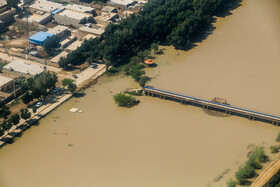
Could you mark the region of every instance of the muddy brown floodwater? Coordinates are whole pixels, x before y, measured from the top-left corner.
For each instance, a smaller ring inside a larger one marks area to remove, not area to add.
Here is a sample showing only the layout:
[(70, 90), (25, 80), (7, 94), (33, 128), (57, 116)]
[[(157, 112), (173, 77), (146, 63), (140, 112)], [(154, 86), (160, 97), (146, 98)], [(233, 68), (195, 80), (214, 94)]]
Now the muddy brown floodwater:
[[(34, 126), (28, 130), (12, 144), (3, 147), (0, 151), (0, 187), (73, 187), (82, 186), (105, 187), (177, 187), (226, 186), (226, 180), (233, 176), (239, 165), (245, 162), (248, 152), (255, 146), (264, 146), (267, 151), (269, 146), (275, 144), (275, 138), (280, 128), (272, 125), (235, 116), (225, 117), (216, 117), (212, 115), (208, 115), (200, 108), (143, 96), (139, 105), (130, 109), (120, 108), (115, 105), (112, 96), (124, 89), (138, 87), (131, 78), (119, 76), (109, 77), (104, 76), (97, 84), (85, 91), (86, 95), (80, 98), (73, 98), (42, 120), (38, 126)], [(227, 99), (230, 104), (280, 116), (280, 4), (279, 0), (245, 0), (240, 7), (234, 10), (230, 16), (218, 19), (214, 32), (194, 49), (186, 52), (177, 51), (170, 47), (165, 47), (165, 54), (160, 56), (156, 60), (158, 67), (145, 70), (154, 79), (148, 84), (158, 88), (207, 99), (221, 97)], [(73, 107), (80, 108), (84, 112), (73, 114), (68, 111)]]

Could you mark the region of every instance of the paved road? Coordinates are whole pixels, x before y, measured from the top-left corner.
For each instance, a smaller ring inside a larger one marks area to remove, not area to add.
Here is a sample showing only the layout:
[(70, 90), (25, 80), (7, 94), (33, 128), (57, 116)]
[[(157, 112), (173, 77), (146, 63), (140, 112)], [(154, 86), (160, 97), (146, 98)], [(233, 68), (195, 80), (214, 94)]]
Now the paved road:
[(278, 158), (266, 167), (253, 183), (252, 183), (250, 187), (263, 187), (280, 169), (280, 157)]

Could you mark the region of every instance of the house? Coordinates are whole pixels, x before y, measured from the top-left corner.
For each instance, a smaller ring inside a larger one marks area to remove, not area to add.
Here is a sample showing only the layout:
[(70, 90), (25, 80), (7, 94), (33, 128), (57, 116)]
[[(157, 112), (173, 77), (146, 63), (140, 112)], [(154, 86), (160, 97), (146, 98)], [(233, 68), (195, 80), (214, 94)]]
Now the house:
[(66, 9), (57, 14), (54, 14), (53, 16), (56, 22), (62, 25), (72, 26), (77, 28), (81, 26), (83, 24), (87, 22), (87, 20), (90, 16), (86, 14), (72, 11), (73, 10), (68, 10)]
[(34, 76), (43, 72), (43, 68), (42, 68), (38, 65), (31, 64), (27, 64), (20, 60), (16, 60), (4, 66), (2, 71), (7, 74), (18, 77), (22, 76), (29, 77)]
[(92, 34), (88, 34), (82, 38), (84, 39), (82, 40), (87, 40), (94, 39), (98, 36)]
[(94, 28), (84, 27), (85, 26), (79, 28), (79, 32), (85, 33), (88, 34), (93, 34), (97, 36), (102, 36), (104, 34), (105, 30), (102, 28), (97, 28), (99, 29)]
[(95, 11), (93, 10), (95, 9), (87, 6), (85, 6), (76, 4), (70, 3), (72, 4), (68, 4), (65, 6), (63, 7), (67, 10), (70, 10), (74, 12), (82, 13), (86, 14), (90, 14), (92, 15)]
[(2, 9), (2, 8), (7, 6), (7, 1), (5, 0), (0, 0), (0, 9)]
[(14, 85), (14, 80), (11, 78), (1, 75), (0, 76), (0, 91), (3, 92), (7, 92), (13, 89)]
[(107, 25), (111, 22), (115, 22), (118, 17), (118, 14), (116, 13), (112, 13), (102, 12), (100, 16), (94, 17), (94, 21), (95, 20), (97, 24), (105, 25), (105, 26)]
[(35, 2), (28, 7), (34, 12), (38, 11), (41, 12), (46, 12), (51, 13), (56, 10), (62, 8), (63, 6), (62, 4), (49, 1), (45, 0), (35, 0)]
[(106, 6), (102, 8), (103, 13), (104, 12), (111, 13), (117, 13), (117, 9), (114, 7), (110, 6)]
[(48, 30), (47, 32), (51, 34), (56, 35), (61, 39), (66, 36), (68, 36), (72, 33), (71, 32), (68, 27), (60, 25), (59, 25), (55, 26), (55, 27)]
[(44, 25), (51, 21), (53, 19), (51, 14), (49, 13), (43, 13), (45, 14), (41, 15), (33, 20), (33, 24), (34, 23), (38, 25), (41, 24), (39, 25)]
[(35, 0), (20, 0), (20, 4), (25, 5), (30, 3)]
[(52, 63), (56, 63), (56, 65), (59, 61), (61, 57), (66, 57), (68, 53), (69, 52), (64, 51), (62, 52), (50, 60)]
[(60, 43), (61, 45), (61, 49), (63, 50), (69, 46), (71, 44), (77, 40), (76, 36), (75, 35), (71, 35), (71, 36), (67, 38), (63, 38)]
[(43, 44), (47, 38), (54, 36), (53, 34), (42, 31), (39, 32), (35, 34), (30, 37), (29, 36), (29, 41), (34, 44), (39, 45), (43, 45)]
[(123, 9), (125, 9), (129, 7), (130, 6), (134, 5), (136, 2), (137, 1), (131, 0), (110, 0), (108, 3), (113, 6)]
[(68, 46), (65, 50), (68, 52), (70, 52), (75, 50), (82, 45), (82, 42), (80, 41), (76, 41), (74, 42)]

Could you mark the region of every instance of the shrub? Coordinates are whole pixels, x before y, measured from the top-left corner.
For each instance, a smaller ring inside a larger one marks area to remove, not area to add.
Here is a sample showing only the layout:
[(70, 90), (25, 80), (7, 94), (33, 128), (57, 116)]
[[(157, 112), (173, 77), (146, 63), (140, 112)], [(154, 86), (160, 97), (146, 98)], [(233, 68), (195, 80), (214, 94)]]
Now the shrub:
[(267, 159), (267, 155), (265, 155), (264, 150), (262, 147), (258, 147), (249, 155), (249, 159), (251, 156), (253, 160), (254, 159), (259, 162), (263, 162), (262, 163), (266, 161)]
[(279, 132), (276, 139), (277, 142), (280, 142), (280, 132)]
[(248, 164), (244, 164), (246, 165), (241, 166), (235, 174), (236, 179), (238, 180), (239, 184), (243, 184), (244, 182), (244, 180), (248, 179), (253, 177), (255, 173), (255, 169), (251, 166)]
[(279, 152), (279, 146), (272, 146), (270, 147), (271, 153), (274, 153), (272, 154), (277, 153)]
[(132, 106), (137, 103), (135, 97), (130, 96), (132, 95), (127, 95), (123, 93), (119, 93), (115, 95), (114, 94), (114, 99), (116, 103), (120, 106), (122, 106), (127, 107)]
[(236, 187), (236, 182), (231, 179), (230, 178), (227, 182), (227, 186), (230, 187)]
[(145, 86), (145, 85), (149, 79), (147, 76), (142, 76), (141, 78), (140, 76), (139, 82), (140, 86), (143, 86), (141, 87)]

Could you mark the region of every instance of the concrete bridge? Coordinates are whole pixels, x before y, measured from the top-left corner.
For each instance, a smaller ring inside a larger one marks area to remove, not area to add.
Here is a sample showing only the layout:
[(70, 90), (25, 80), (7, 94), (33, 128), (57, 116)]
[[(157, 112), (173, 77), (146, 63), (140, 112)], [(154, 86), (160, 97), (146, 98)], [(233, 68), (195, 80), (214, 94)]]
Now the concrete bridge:
[(145, 86), (144, 88), (143, 86), (143, 92), (148, 96), (153, 96), (158, 97), (162, 99), (167, 99), (180, 102), (183, 104), (189, 104), (197, 106), (202, 107), (205, 109), (210, 109), (225, 112), (226, 114), (230, 114), (248, 118), (251, 120), (256, 120), (271, 123), (274, 125), (279, 125), (280, 121), (280, 117), (272, 115), (254, 111), (237, 107), (232, 106), (230, 105), (218, 103), (193, 97), (188, 96), (170, 92), (150, 87)]

